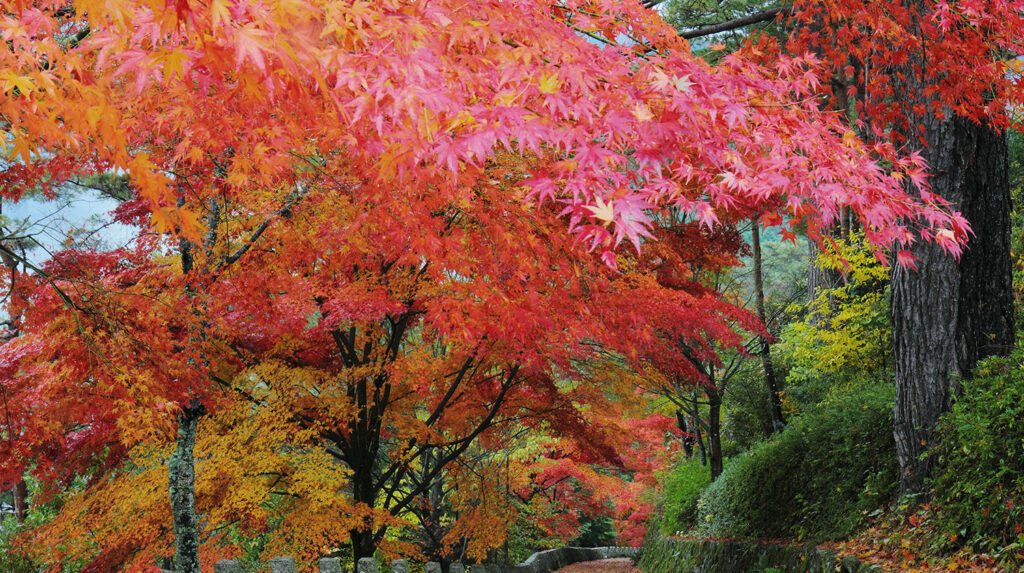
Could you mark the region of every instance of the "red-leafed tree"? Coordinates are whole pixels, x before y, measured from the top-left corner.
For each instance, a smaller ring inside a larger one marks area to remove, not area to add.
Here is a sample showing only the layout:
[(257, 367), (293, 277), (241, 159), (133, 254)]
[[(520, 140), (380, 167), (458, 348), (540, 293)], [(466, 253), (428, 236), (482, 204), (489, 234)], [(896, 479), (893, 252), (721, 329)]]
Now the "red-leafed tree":
[[(651, 332), (642, 312), (618, 313), (638, 300), (691, 318), (677, 338), (704, 349), (708, 333), (726, 333), (718, 324), (724, 306), (713, 294), (667, 293), (648, 272), (615, 279), (568, 243), (573, 238), (614, 268), (619, 242), (641, 243), (659, 209), (669, 206), (707, 227), (766, 205), (820, 229), (846, 206), (862, 218), (868, 237), (880, 247), (904, 248), (916, 233), (955, 253), (967, 229), (933, 194), (908, 194), (900, 180), (922, 181), (919, 158), (898, 156), (888, 142), (861, 143), (836, 116), (815, 105), (817, 59), (779, 55), (766, 67), (753, 52), (731, 55), (714, 67), (690, 55), (686, 45), (656, 15), (637, 4), (608, 1), (540, 2), (281, 2), (272, 4), (185, 0), (161, 9), (148, 2), (4, 2), (3, 33), (9, 48), (0, 54), (3, 127), (17, 165), (4, 173), (6, 199), (73, 173), (120, 171), (128, 176), (137, 196), (121, 213), (163, 235), (144, 234), (131, 252), (70, 254), (35, 273), (17, 344), (4, 344), (5, 387), (24, 395), (17, 442), (0, 444), (5, 480), (31, 462), (51, 484), (79, 472), (113, 472), (133, 447), (171, 431), (179, 445), (168, 459), (179, 571), (197, 571), (200, 535), (189, 470), (201, 414), (240, 399), (232, 381), (247, 368), (276, 359), (322, 370), (361, 373), (341, 387), (356, 409), (333, 412), (350, 430), (320, 435), (321, 444), (332, 441), (353, 474), (376, 471), (379, 411), (405, 336), (432, 332), (446, 359), (471, 367), (487, 359), (479, 384), (492, 384), (489, 402), (475, 404), (479, 421), (522, 380), (544, 380), (553, 349), (580, 347), (581, 338), (606, 338), (628, 356), (655, 353), (666, 332)], [(357, 557), (372, 549), (376, 525), (371, 511), (348, 525)], [(425, 378), (416, 391), (444, 401), (440, 385), (458, 366)], [(369, 443), (350, 443), (355, 431), (368, 430)], [(369, 509), (378, 500), (350, 493)], [(480, 345), (495, 345), (486, 358), (475, 353)], [(171, 265), (164, 258), (172, 247), (180, 257)], [(319, 417), (298, 420), (320, 430)]]

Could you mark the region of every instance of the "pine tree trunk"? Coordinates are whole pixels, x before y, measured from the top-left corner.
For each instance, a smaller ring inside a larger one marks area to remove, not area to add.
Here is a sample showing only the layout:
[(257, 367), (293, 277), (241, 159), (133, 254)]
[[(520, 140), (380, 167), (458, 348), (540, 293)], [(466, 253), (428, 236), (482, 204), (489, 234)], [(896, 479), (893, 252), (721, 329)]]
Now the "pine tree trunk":
[(1010, 214), (1012, 210), (1009, 179), (1008, 145), (1006, 135), (966, 121), (958, 141), (967, 173), (965, 193), (959, 207), (964, 216), (968, 219), (975, 234), (971, 239), (959, 262), (960, 278), (960, 303), (958, 317), (958, 363), (961, 374), (966, 378), (970, 376), (977, 362), (989, 356), (1010, 354), (1015, 344), (1015, 319), (1012, 274)]
[(1006, 353), (1012, 348), (1014, 336), (1009, 239), (1009, 190), (1006, 136), (962, 118), (940, 119), (930, 115), (917, 119), (924, 127), (928, 146), (922, 150), (932, 172), (932, 191), (947, 199), (966, 216), (974, 232), (959, 263), (932, 243), (918, 242), (911, 251), (919, 258), (917, 272), (894, 268), (892, 288), (892, 315), (896, 373), (895, 436), (901, 471), (901, 491), (906, 494), (923, 493), (932, 462), (925, 454), (934, 446), (934, 428), (939, 416), (949, 408), (951, 397), (958, 389), (958, 376), (968, 376), (979, 358)]

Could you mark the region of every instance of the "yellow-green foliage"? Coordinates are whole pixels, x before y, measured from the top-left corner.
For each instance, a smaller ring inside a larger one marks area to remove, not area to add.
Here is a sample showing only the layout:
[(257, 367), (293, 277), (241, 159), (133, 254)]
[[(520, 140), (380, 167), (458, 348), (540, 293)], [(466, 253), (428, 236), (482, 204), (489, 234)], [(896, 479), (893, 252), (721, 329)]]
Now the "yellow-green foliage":
[[(830, 378), (832, 382), (857, 378), (879, 372), (887, 367), (891, 336), (886, 300), (888, 295), (889, 273), (874, 256), (861, 235), (855, 234), (849, 244), (835, 243), (814, 262), (822, 269), (830, 268), (840, 270), (847, 282), (836, 288), (822, 290), (807, 309), (806, 320), (795, 322), (783, 330), (777, 350), (781, 359), (789, 368), (787, 382), (791, 385), (814, 381), (822, 377)], [(792, 311), (803, 310), (798, 307)]]

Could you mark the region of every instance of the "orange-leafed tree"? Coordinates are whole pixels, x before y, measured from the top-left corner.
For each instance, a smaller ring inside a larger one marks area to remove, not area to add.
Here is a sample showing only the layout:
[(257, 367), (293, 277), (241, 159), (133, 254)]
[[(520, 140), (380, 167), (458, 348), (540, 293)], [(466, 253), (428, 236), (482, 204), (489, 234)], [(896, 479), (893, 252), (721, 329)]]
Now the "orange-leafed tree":
[[(38, 307), (24, 317), (25, 339), (4, 347), (10, 389), (36, 397), (18, 418), (19, 443), (1, 445), (5, 475), (33, 464), (48, 477), (114, 468), (142, 440), (162, 431), (177, 435), (176, 452), (170, 456), (172, 515), (179, 571), (197, 572), (200, 535), (190, 483), (195, 430), (203, 414), (237, 398), (236, 372), (303, 350), (302, 367), (364, 370), (352, 391), (359, 410), (346, 423), (371, 426), (378, 382), (370, 372), (404, 358), (401, 338), (431, 332), (451, 343), (457, 365), (488, 361), (479, 383), (498, 383), (495, 397), (506, 398), (501, 382), (540, 379), (555, 350), (578, 343), (604, 320), (626, 330), (608, 337), (650, 343), (658, 338), (615, 312), (642, 296), (651, 279), (639, 279), (640, 290), (604, 286), (609, 270), (574, 273), (582, 262), (565, 237), (573, 238), (613, 268), (620, 241), (642, 242), (658, 209), (669, 205), (707, 226), (770, 201), (790, 216), (826, 226), (845, 205), (863, 218), (867, 235), (880, 247), (906, 245), (913, 228), (953, 252), (966, 232), (962, 220), (931, 195), (910, 196), (898, 178), (921, 179), (919, 158), (897, 156), (886, 142), (863, 143), (834, 115), (819, 111), (811, 94), (817, 83), (815, 58), (780, 56), (768, 67), (746, 53), (730, 56), (714, 67), (695, 57), (657, 15), (638, 4), (607, 1), (537, 2), (305, 2), (183, 1), (162, 7), (146, 2), (4, 2), (3, 35), (10, 48), (0, 55), (3, 128), (16, 165), (5, 172), (5, 199), (42, 184), (54, 190), (71, 173), (112, 172), (127, 174), (137, 195), (122, 214), (163, 235), (143, 234), (133, 251), (66, 255), (67, 261), (33, 273)], [(723, 307), (711, 295), (680, 298), (677, 312), (714, 323)], [(373, 465), (371, 443), (352, 448), (353, 474)], [(515, 157), (517, 168), (491, 173), (500, 153)], [(354, 529), (358, 555), (370, 546), (362, 526)], [(486, 240), (469, 241), (471, 225), (490, 230)], [(41, 424), (35, 414), (48, 408), (59, 422)], [(421, 289), (449, 289), (439, 300), (420, 294)], [(478, 344), (495, 344), (486, 358), (472, 354)], [(721, 328), (689, 331), (694, 343)], [(564, 324), (543, 317), (541, 309), (565, 317)], [(180, 254), (173, 264), (160, 260), (172, 249)], [(474, 212), (466, 228), (457, 223), (463, 212)], [(235, 338), (239, 328), (253, 331), (246, 341)]]
[[(82, 310), (59, 309), (53, 285), (70, 279), (35, 280), (38, 295), (54, 302), (25, 320), (25, 342), (42, 333), (49, 352), (18, 356), (11, 363), (20, 391), (31, 392), (44, 384), (29, 368), (61, 348), (77, 348), (82, 355), (64, 354), (81, 365), (73, 375), (105, 390), (88, 396), (89, 408), (111, 412), (112, 424), (77, 427), (82, 415), (54, 397), (22, 413), (24, 460), (52, 455), (30, 441), (58, 440), (73, 431), (100, 444), (116, 443), (95, 473), (96, 481), (73, 507), (33, 537), (70, 550), (65, 560), (87, 560), (97, 569), (152, 563), (170, 548), (167, 505), (154, 494), (152, 462), (172, 458), (167, 448), (176, 428), (173, 408), (166, 408), (162, 426), (119, 420), (115, 405), (152, 397), (137, 380), (163, 380), (168, 401), (174, 380), (170, 363), (132, 362), (128, 355), (154, 352), (130, 339), (82, 336), (77, 325), (102, 320), (133, 334), (145, 319), (167, 324), (157, 335), (187, 346), (202, 326), (198, 355), (180, 351), (177, 368), (196, 370), (203, 363), (213, 384), (205, 405), (214, 415), (197, 434), (196, 505), (211, 527), (202, 535), (200, 557), (205, 561), (225, 554), (225, 524), (240, 523), (251, 532), (265, 531), (275, 514), (283, 516), (267, 549), (311, 559), (347, 544), (357, 559), (380, 547), (401, 551), (387, 536), (389, 529), (408, 519), (439, 479), (465, 479), (454, 469), (473, 448), (493, 448), (508, 425), (545, 426), (560, 435), (575, 436), (574, 454), (559, 456), (591, 490), (601, 491), (616, 480), (600, 477), (585, 464), (597, 462), (650, 476), (651, 460), (632, 462), (612, 446), (651, 451), (608, 407), (607, 384), (594, 384), (577, 372), (573, 362), (593, 356), (597, 343), (625, 355), (674, 352), (654, 331), (647, 309), (633, 304), (638, 297), (664, 297), (665, 319), (678, 339), (698, 339), (724, 320), (712, 311), (631, 273), (625, 281), (595, 257), (577, 254), (554, 209), (524, 206), (503, 187), (510, 168), (498, 161), (461, 204), (438, 205), (433, 196), (396, 202), (365, 188), (333, 203), (320, 200), (321, 181), (306, 180), (306, 200), (264, 232), (259, 246), (224, 270), (215, 283), (203, 284), (201, 305), (194, 304), (195, 289), (177, 273), (178, 257), (147, 256), (131, 282), (109, 283), (128, 270), (90, 265), (109, 290), (94, 289), (87, 304), (68, 294)], [(113, 305), (136, 301), (142, 308), (163, 296), (178, 301), (161, 316), (116, 317)], [(55, 543), (75, 534), (75, 523), (98, 515), (108, 524), (105, 535), (90, 534), (91, 543)], [(87, 469), (94, 458), (75, 444), (61, 444), (82, 459), (76, 464), (53, 460), (68, 475)], [(483, 530), (477, 518), (492, 515), (478, 510), (457, 524), (457, 535)], [(197, 267), (215, 268), (223, 256), (212, 249), (194, 252)], [(148, 510), (115, 520), (130, 499), (148, 500)], [(219, 242), (233, 236), (227, 219)], [(162, 283), (159, 292), (132, 289)], [(600, 410), (600, 415), (575, 412), (586, 407)], [(472, 556), (490, 547), (483, 539)], [(411, 228), (403, 217), (413, 217), (420, 225)]]

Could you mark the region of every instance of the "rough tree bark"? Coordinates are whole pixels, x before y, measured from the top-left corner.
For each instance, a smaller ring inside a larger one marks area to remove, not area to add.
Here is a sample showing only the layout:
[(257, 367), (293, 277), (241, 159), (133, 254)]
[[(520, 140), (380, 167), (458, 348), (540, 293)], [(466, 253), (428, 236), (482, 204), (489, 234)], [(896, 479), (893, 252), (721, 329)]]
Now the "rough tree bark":
[(178, 417), (178, 433), (175, 450), (168, 462), (169, 489), (176, 546), (175, 557), (175, 569), (177, 573), (200, 573), (199, 554), (199, 525), (195, 507), (195, 481), (194, 450), (198, 421), (205, 413), (205, 409), (200, 402), (195, 401), (183, 408)]
[[(207, 412), (201, 400), (194, 394), (188, 404), (184, 405), (177, 418), (178, 430), (175, 450), (168, 462), (169, 492), (175, 541), (175, 569), (177, 573), (201, 573), (199, 557), (200, 525), (195, 506), (195, 470), (194, 449), (199, 421)], [(189, 362), (191, 367), (204, 371), (210, 366), (203, 346), (206, 340), (206, 325), (201, 317), (198, 282), (191, 277), (185, 292), (197, 322), (190, 329), (188, 343), (200, 347), (198, 362), (190, 357)], [(217, 239), (217, 233), (220, 221), (220, 203), (211, 199), (207, 219), (208, 233), (204, 241), (208, 265)], [(181, 271), (184, 276), (193, 277), (194, 272), (207, 272), (207, 267), (196, 268), (194, 245), (183, 237), (180, 242)], [(184, 201), (179, 200), (180, 207)]]
[[(917, 271), (894, 268), (891, 306), (896, 370), (895, 428), (894, 433), (901, 470), (900, 483), (903, 494), (922, 493), (933, 462), (925, 455), (934, 444), (934, 427), (940, 415), (949, 408), (951, 398), (958, 390), (959, 378), (969, 376), (977, 360), (996, 354), (1005, 354), (1012, 348), (1014, 338), (1009, 231), (1010, 202), (1006, 135), (962, 118), (941, 119), (930, 115), (914, 119), (924, 126), (927, 145), (922, 151), (930, 166), (932, 191), (947, 199), (966, 216), (974, 232), (959, 263), (932, 243), (918, 242), (911, 251), (918, 258)], [(912, 98), (919, 87), (910, 85), (904, 98)]]

